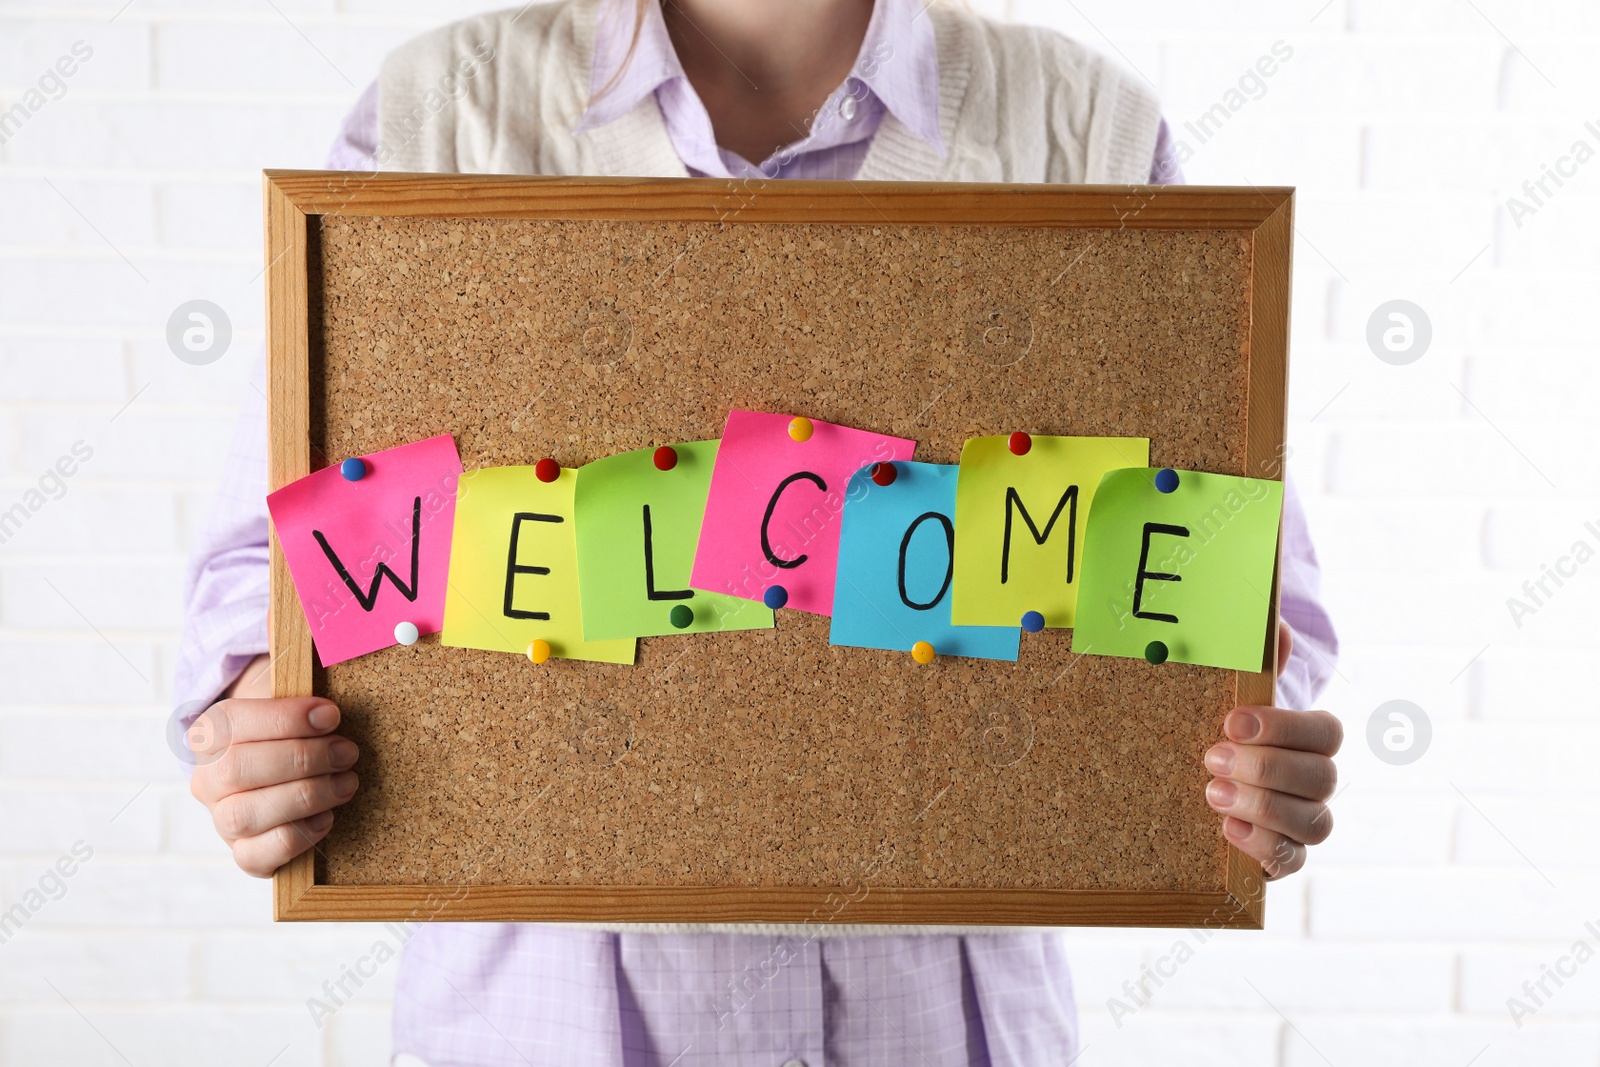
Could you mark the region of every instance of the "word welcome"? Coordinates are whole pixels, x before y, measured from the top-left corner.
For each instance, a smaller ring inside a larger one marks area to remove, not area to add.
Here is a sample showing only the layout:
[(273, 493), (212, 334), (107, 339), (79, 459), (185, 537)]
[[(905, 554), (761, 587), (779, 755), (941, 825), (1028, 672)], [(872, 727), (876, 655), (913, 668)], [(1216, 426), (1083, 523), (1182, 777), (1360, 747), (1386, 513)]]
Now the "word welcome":
[(909, 652), (921, 664), (946, 655), (1016, 661), (1022, 632), (1072, 628), (1074, 651), (1260, 670), (1283, 490), (1279, 481), (1149, 467), (1148, 439), (1010, 435), (972, 438), (955, 466), (914, 461), (915, 441), (800, 417), (734, 410), (720, 438), (637, 450), (566, 469), (553, 460), (465, 472), (448, 434), (342, 462), (275, 491), (267, 500), (313, 639), (325, 666), (438, 632), (443, 645), (527, 654), (536, 664), (549, 658), (632, 663), (638, 637), (772, 628), (781, 608), (830, 616), (834, 645)]

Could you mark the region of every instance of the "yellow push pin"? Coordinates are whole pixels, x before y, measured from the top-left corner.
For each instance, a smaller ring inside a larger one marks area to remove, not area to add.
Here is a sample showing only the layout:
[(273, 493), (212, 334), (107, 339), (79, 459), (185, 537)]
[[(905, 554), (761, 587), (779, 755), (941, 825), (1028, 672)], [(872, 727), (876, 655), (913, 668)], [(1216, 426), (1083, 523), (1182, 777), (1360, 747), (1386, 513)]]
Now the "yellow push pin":
[(790, 421), (788, 428), (789, 435), (795, 442), (806, 442), (813, 436), (813, 424), (807, 417), (797, 416)]
[(912, 646), (911, 655), (916, 663), (925, 665), (932, 662), (936, 655), (934, 647), (927, 641), (918, 641)]
[(544, 639), (535, 639), (528, 644), (526, 651), (527, 656), (533, 664), (542, 664), (550, 658), (551, 652), (550, 646)]

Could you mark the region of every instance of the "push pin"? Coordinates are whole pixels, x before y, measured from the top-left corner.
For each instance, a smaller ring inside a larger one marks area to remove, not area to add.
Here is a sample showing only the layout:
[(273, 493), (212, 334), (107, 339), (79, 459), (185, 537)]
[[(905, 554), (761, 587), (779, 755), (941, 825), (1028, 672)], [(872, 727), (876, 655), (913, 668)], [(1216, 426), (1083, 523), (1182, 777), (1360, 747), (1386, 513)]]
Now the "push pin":
[(670, 609), (669, 620), (674, 627), (681, 630), (689, 627), (693, 622), (695, 617), (692, 609), (686, 605), (680, 604)]
[(783, 608), (787, 604), (788, 596), (786, 588), (780, 585), (768, 586), (762, 596), (762, 601), (767, 608), (775, 610)]
[(345, 480), (353, 482), (361, 480), (367, 474), (367, 466), (364, 460), (358, 457), (350, 457), (342, 461), (339, 468), (342, 476)]
[(1017, 431), (1010, 435), (1008, 441), (1008, 448), (1014, 454), (1019, 456), (1026, 455), (1031, 449), (1031, 436), (1025, 432)]
[(912, 646), (911, 655), (916, 663), (925, 665), (932, 662), (936, 656), (935, 648), (927, 641), (918, 641)]
[(678, 461), (678, 454), (672, 446), (660, 446), (653, 452), (653, 462), (656, 469), (664, 472), (674, 469)]
[(553, 458), (546, 457), (538, 461), (535, 466), (535, 474), (539, 481), (547, 483), (555, 482), (559, 478), (561, 467)]
[(526, 655), (533, 664), (542, 664), (550, 658), (551, 652), (550, 645), (544, 639), (536, 639), (527, 644)]
[(1169, 651), (1167, 646), (1162, 641), (1151, 641), (1145, 649), (1145, 657), (1150, 664), (1157, 665), (1163, 664), (1168, 659)]
[(879, 486), (889, 486), (895, 482), (897, 475), (897, 468), (893, 462), (878, 462), (873, 465), (870, 476), (872, 481)]
[(1025, 631), (1031, 633), (1037, 633), (1042, 631), (1045, 625), (1045, 619), (1041, 612), (1029, 610), (1023, 614), (1020, 621), (1021, 628)]
[(397, 643), (407, 646), (414, 645), (419, 639), (419, 629), (415, 624), (409, 621), (402, 621), (394, 627), (394, 636)]
[(1159, 470), (1155, 477), (1154, 484), (1158, 491), (1165, 494), (1170, 494), (1178, 488), (1179, 482), (1178, 472), (1169, 468)]
[(802, 416), (797, 416), (790, 421), (788, 428), (789, 435), (795, 442), (806, 442), (812, 437), (814, 428), (810, 419)]

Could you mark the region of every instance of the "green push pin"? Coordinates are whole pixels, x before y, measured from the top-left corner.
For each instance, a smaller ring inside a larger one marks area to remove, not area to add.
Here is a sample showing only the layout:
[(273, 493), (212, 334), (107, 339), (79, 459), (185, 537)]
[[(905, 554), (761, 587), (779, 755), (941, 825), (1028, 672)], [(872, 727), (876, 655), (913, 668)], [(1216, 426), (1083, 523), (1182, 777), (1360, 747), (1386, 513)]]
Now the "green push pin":
[(1150, 664), (1160, 665), (1168, 659), (1169, 651), (1167, 646), (1162, 641), (1151, 641), (1145, 649), (1145, 657)]
[(686, 629), (694, 622), (694, 611), (686, 605), (680, 604), (672, 608), (668, 619), (676, 629)]

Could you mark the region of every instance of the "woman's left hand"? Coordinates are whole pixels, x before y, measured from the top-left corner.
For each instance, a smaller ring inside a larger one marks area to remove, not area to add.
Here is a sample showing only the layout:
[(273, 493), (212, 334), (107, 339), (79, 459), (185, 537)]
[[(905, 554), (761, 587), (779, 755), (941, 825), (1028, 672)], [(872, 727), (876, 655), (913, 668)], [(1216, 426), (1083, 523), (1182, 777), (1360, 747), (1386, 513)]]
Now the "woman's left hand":
[[(1245, 853), (1260, 861), (1269, 880), (1293, 873), (1305, 864), (1307, 846), (1323, 842), (1330, 834), (1333, 822), (1326, 801), (1334, 794), (1337, 777), (1333, 758), (1342, 743), (1341, 721), (1326, 711), (1300, 711), (1270, 707), (1242, 706), (1230, 712), (1223, 723), (1226, 740), (1211, 747), (1205, 754), (1205, 765), (1213, 777), (1206, 790), (1207, 802), (1223, 816), (1223, 834)], [(1279, 622), (1279, 674), (1288, 660), (1292, 638), (1287, 624)]]

